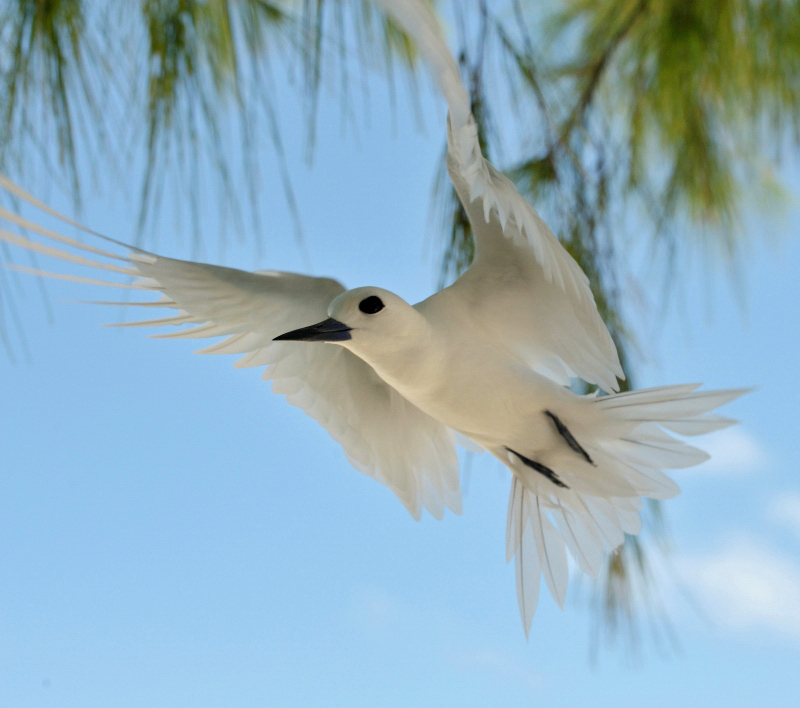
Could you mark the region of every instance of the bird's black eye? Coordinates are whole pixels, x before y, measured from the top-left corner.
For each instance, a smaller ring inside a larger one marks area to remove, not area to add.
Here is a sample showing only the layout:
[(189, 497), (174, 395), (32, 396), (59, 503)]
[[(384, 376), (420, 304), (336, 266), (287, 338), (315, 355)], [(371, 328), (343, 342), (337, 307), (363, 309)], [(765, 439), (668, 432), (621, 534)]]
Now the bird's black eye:
[(380, 298), (374, 295), (366, 298), (360, 302), (358, 306), (360, 311), (366, 314), (375, 314), (384, 308), (384, 304)]

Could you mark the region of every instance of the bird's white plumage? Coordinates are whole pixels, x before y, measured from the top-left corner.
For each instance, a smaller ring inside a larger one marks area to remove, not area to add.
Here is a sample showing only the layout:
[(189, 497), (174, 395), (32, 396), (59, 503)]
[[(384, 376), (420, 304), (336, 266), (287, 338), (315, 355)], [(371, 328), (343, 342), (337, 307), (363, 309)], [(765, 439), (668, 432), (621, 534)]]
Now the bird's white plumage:
[[(439, 519), (447, 508), (460, 513), (458, 462), (451, 431), (406, 400), (377, 376), (370, 366), (349, 351), (336, 347), (311, 347), (297, 342), (272, 342), (274, 336), (325, 318), (329, 303), (346, 288), (333, 279), (269, 271), (250, 273), (235, 269), (162, 257), (137, 249), (123, 255), (88, 246), (40, 227), (1, 208), (0, 217), (79, 249), (78, 255), (38, 243), (3, 229), (0, 235), (4, 241), (65, 261), (135, 277), (133, 283), (110, 283), (80, 276), (53, 275), (91, 284), (106, 284), (162, 294), (157, 302), (125, 304), (154, 306), (176, 310), (178, 315), (126, 323), (122, 326), (194, 325), (187, 329), (154, 336), (162, 338), (225, 338), (199, 351), (206, 354), (244, 354), (235, 366), (265, 366), (264, 379), (272, 382), (272, 388), (320, 423), (343, 448), (352, 466), (390, 488), (416, 519), (423, 508)], [(128, 263), (121, 267), (81, 256), (80, 251)], [(15, 187), (15, 195), (38, 206), (31, 196)], [(26, 267), (17, 270), (36, 272)]]
[(326, 346), (311, 347), (297, 342), (272, 342), (281, 333), (324, 319), (330, 302), (346, 289), (336, 280), (270, 271), (256, 273), (135, 253), (131, 258), (140, 273), (153, 281), (178, 309), (205, 323), (169, 336), (209, 337), (226, 336), (222, 341), (199, 351), (210, 354), (245, 354), (235, 366), (266, 366), (263, 379), (272, 381), (272, 388), (319, 422), (343, 448), (353, 466), (391, 488), (416, 519), (424, 505), (436, 518), (441, 518), (445, 506), (460, 513), (458, 463), (451, 434), (445, 427), (420, 411), (379, 378), (366, 363), (347, 350)]
[[(471, 268), (454, 284), (460, 295), (469, 301), (478, 319), (501, 340), (516, 348), (529, 364), (564, 383), (577, 376), (610, 392), (618, 390), (617, 378), (624, 378), (616, 348), (597, 310), (587, 277), (530, 204), (519, 193), (513, 183), (488, 163), (481, 151), (476, 123), (470, 112), (469, 96), (461, 81), (457, 66), (429, 7), (421, 0), (376, 0), (412, 37), (447, 101), (449, 110), (447, 167), (461, 202), (467, 212), (476, 242), (476, 256)], [(508, 306), (509, 301), (526, 303), (526, 307), (517, 309)]]
[[(73, 274), (43, 273), (55, 277), (152, 293), (158, 300), (131, 304), (176, 311), (169, 315), (127, 325), (190, 327), (158, 336), (177, 338), (224, 338), (200, 351), (211, 354), (243, 354), (236, 366), (262, 366), (274, 389), (318, 421), (342, 447), (353, 465), (389, 487), (417, 519), (423, 506), (439, 519), (446, 508), (461, 511), (454, 434), (491, 453), (512, 471), (506, 533), (506, 559), (515, 558), (519, 609), (527, 635), (538, 601), (541, 576), (560, 607), (564, 605), (568, 581), (567, 548), (582, 571), (597, 577), (605, 555), (640, 530), (641, 497), (667, 499), (680, 490), (662, 470), (696, 465), (708, 456), (670, 434), (697, 435), (722, 428), (734, 421), (709, 413), (743, 391), (698, 392), (696, 384), (663, 387), (601, 397), (575, 395), (563, 386), (577, 376), (611, 393), (624, 376), (614, 344), (598, 312), (584, 273), (513, 184), (485, 160), (459, 70), (430, 8), (421, 0), (374, 0), (413, 38), (449, 105), (447, 167), (475, 234), (476, 252), (472, 265), (454, 284), (413, 307), (391, 293), (373, 287), (347, 291), (335, 280), (267, 271), (255, 273), (162, 257), (90, 232), (118, 248), (101, 249), (60, 234), (3, 209), (0, 216), (23, 231), (37, 233), (45, 242), (0, 229), (0, 240), (77, 266), (105, 270), (112, 282)], [(350, 334), (332, 344), (273, 340), (277, 335), (307, 336), (312, 324), (345, 326)], [(0, 184), (20, 200), (78, 227), (8, 180), (0, 176)], [(113, 282), (114, 276), (134, 276), (133, 282)], [(380, 308), (362, 307), (368, 300), (378, 300)]]

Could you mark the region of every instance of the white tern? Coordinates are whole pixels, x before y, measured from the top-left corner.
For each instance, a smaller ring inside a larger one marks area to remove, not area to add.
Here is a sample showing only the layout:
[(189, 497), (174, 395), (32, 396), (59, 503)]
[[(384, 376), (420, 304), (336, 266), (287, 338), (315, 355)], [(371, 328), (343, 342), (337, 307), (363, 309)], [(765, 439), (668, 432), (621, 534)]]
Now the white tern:
[[(734, 421), (708, 413), (741, 394), (742, 390), (698, 392), (695, 383), (619, 393), (618, 379), (624, 378), (614, 342), (599, 314), (585, 274), (511, 182), (491, 166), (482, 155), (468, 95), (434, 15), (422, 0), (375, 0), (414, 40), (448, 103), (448, 169), (475, 235), (475, 261), (453, 284), (414, 306), (377, 286), (346, 290), (337, 280), (271, 271), (252, 272), (163, 257), (90, 232), (117, 247), (113, 252), (64, 236), (3, 208), (1, 217), (47, 240), (35, 241), (6, 229), (0, 233), (4, 241), (49, 256), (135, 278), (116, 284), (76, 275), (28, 270), (49, 276), (132, 289), (160, 296), (152, 302), (126, 303), (178, 311), (171, 316), (131, 324), (193, 326), (161, 337), (184, 338), (226, 337), (201, 353), (244, 353), (236, 367), (263, 366), (273, 388), (318, 421), (343, 448), (352, 465), (390, 488), (416, 519), (424, 506), (438, 519), (447, 507), (459, 514), (461, 506), (455, 432), (489, 452), (510, 469), (512, 477), (506, 532), (506, 559), (515, 558), (519, 608), (527, 636), (538, 599), (541, 574), (558, 604), (563, 606), (568, 582), (567, 548), (582, 571), (596, 577), (606, 554), (640, 530), (641, 497), (664, 499), (678, 494), (678, 486), (660, 470), (695, 466), (708, 455), (669, 434), (696, 435), (723, 428)], [(1, 186), (20, 199), (80, 229), (4, 177)], [(567, 387), (574, 377), (596, 385), (609, 395), (579, 396)]]

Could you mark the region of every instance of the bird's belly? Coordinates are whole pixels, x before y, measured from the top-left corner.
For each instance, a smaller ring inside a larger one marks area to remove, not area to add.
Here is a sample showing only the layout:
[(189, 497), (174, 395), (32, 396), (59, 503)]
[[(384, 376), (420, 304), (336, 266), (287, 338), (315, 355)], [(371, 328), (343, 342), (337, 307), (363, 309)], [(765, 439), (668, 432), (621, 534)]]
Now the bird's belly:
[(463, 361), (453, 358), (437, 377), (435, 385), (423, 387), (405, 386), (400, 381), (394, 385), (404, 396), (427, 414), (484, 446), (509, 445), (523, 438), (530, 441), (551, 435), (546, 417), (535, 415), (563, 400), (563, 388), (523, 366), (508, 361), (495, 363), (489, 358), (483, 361)]

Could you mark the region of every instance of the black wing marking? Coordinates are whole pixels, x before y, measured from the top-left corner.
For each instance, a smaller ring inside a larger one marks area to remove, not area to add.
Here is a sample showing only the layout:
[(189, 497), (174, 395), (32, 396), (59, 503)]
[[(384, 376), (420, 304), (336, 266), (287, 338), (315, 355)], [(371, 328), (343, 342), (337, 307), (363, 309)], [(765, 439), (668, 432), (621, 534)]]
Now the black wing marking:
[(590, 456), (587, 452), (577, 441), (570, 431), (556, 415), (549, 411), (545, 411), (545, 413), (554, 423), (558, 432), (565, 440), (571, 449), (572, 449), (579, 454), (588, 462), (593, 465), (595, 464)]
[(512, 448), (504, 447), (507, 451), (512, 453), (518, 457), (525, 465), (533, 469), (541, 474), (556, 485), (562, 488), (569, 489), (568, 485), (564, 483), (552, 469), (540, 463), (530, 459), (511, 449)]

